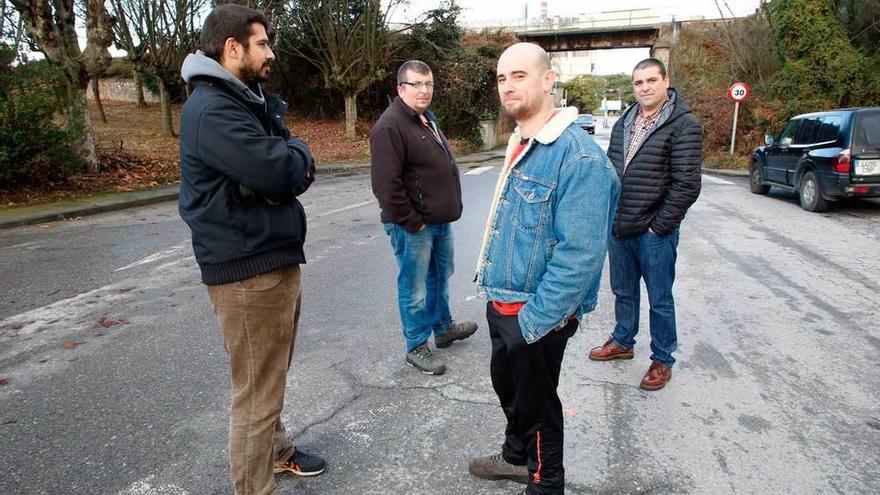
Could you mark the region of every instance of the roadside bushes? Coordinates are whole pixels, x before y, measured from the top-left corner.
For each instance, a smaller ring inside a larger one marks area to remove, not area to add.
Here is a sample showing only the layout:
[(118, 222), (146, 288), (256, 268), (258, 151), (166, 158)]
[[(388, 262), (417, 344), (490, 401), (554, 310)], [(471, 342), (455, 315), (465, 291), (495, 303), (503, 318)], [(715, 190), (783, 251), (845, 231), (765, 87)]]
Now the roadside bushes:
[[(679, 89), (704, 127), (704, 152), (711, 166), (728, 167), (747, 167), (750, 152), (763, 141), (764, 132), (777, 132), (786, 120), (797, 114), (836, 108), (880, 105), (880, 94), (876, 82), (880, 61), (875, 41), (880, 38), (880, 27), (865, 19), (865, 13), (880, 14), (880, 7), (860, 3), (855, 0), (775, 0), (763, 6), (761, 11), (747, 18), (683, 26), (676, 46), (672, 68), (673, 85)], [(740, 106), (735, 159), (728, 158), (733, 106), (726, 97), (726, 90), (733, 81), (745, 81), (752, 89), (750, 99)]]
[(60, 72), (43, 61), (33, 62), (12, 66), (13, 53), (6, 47), (0, 44), (0, 188), (9, 185), (55, 179), (81, 167), (82, 163), (69, 151), (75, 130), (68, 130), (57, 124), (54, 119), (58, 108), (63, 108), (64, 80)]

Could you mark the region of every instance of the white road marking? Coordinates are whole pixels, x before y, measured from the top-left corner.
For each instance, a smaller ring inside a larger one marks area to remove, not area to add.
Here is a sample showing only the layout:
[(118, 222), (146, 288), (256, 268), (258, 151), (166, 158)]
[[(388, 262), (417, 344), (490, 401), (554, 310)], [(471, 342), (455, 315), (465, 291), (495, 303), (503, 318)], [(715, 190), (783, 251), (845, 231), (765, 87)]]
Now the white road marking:
[(478, 296), (470, 296), (466, 298), (465, 301), (469, 301), (473, 300)]
[(702, 178), (705, 181), (716, 184), (729, 185), (736, 185), (736, 184), (727, 180), (721, 179), (720, 178), (708, 175), (703, 175)]
[(30, 250), (35, 250), (43, 247), (35, 241), (30, 241), (28, 242), (20, 243), (0, 248), (1, 249), (6, 250), (11, 249), (26, 248)]
[(117, 269), (113, 272), (117, 272), (138, 266), (158, 261), (179, 254), (186, 248), (190, 241), (185, 241), (176, 245), (175, 245), (170, 248), (150, 255), (135, 262)]
[(134, 483), (124, 490), (117, 493), (117, 495), (188, 495), (188, 492), (178, 486), (171, 484), (154, 486), (152, 482), (155, 477), (151, 475), (144, 479)]
[(492, 166), (483, 166), (468, 171), (463, 174), (466, 175), (479, 175), (486, 172), (496, 167)]
[(333, 214), (353, 209), (363, 206), (368, 205), (375, 202), (375, 200), (370, 200), (355, 204), (354, 204), (341, 208), (322, 213), (311, 217), (312, 220)]

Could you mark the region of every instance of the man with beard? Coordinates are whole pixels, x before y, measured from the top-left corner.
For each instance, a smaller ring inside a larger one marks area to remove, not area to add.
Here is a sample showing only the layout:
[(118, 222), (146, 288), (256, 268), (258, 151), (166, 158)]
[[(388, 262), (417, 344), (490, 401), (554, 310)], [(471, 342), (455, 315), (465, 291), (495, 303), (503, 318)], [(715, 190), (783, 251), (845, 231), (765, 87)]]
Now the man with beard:
[(303, 245), (306, 229), (305, 212), (296, 197), (306, 191), (314, 179), (314, 161), (306, 144), (292, 137), (283, 120), (288, 105), (275, 95), (264, 94), (260, 85), (268, 76), (274, 55), (270, 47), (271, 25), (261, 12), (232, 3), (216, 7), (206, 18), (201, 34), (202, 50), (185, 58), (181, 76), (195, 88), (182, 111), (180, 130), (181, 187), (178, 210), (191, 229), (194, 253), (220, 326), (229, 360), (232, 385), (229, 431), (230, 470), (236, 495), (276, 493), (273, 473), (289, 472), (303, 477), (323, 473), (325, 460), (298, 450), (287, 435), (281, 417), (288, 371), (293, 354), (301, 304), (300, 264), (305, 263)]
[(556, 390), (567, 340), (574, 334), (582, 317), (594, 309), (620, 184), (612, 164), (590, 136), (574, 123), (577, 108), (554, 109), (551, 93), (556, 78), (546, 52), (535, 44), (519, 43), (508, 48), (499, 59), (497, 70), (498, 93), (506, 110), (518, 124), (508, 144), (505, 163), (498, 180), (478, 260), (477, 280), (479, 293), (488, 299), (487, 318), (492, 345), (490, 369), (492, 382), (507, 420), (501, 453), (471, 460), (470, 473), (487, 480), (509, 479), (527, 484), (524, 494), (564, 494), (562, 406)]

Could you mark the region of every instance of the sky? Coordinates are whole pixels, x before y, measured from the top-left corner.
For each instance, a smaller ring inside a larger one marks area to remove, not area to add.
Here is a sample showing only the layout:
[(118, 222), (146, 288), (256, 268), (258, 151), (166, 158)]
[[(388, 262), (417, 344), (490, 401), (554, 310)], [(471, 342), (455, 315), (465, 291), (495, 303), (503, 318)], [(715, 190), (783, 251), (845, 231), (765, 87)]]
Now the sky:
[[(718, 7), (723, 8), (723, 17), (751, 15), (759, 6), (761, 0), (717, 0), (652, 0), (614, 0), (613, 7), (608, 7), (609, 2), (602, 0), (546, 0), (547, 16), (576, 17), (583, 15), (591, 16), (618, 17), (646, 15), (638, 12), (621, 12), (629, 10), (648, 9), (662, 20), (676, 19), (681, 20), (700, 16), (709, 19), (722, 17)], [(529, 18), (540, 18), (542, 0), (456, 0), (462, 11), (459, 19), (464, 26), (497, 25), (510, 25), (522, 21), (526, 4)], [(649, 55), (649, 49), (601, 50), (597, 52), (595, 73), (599, 75), (619, 73), (628, 73), (635, 64)], [(437, 7), (437, 0), (409, 0), (407, 5), (399, 7), (391, 19), (398, 20), (413, 20), (426, 10)]]

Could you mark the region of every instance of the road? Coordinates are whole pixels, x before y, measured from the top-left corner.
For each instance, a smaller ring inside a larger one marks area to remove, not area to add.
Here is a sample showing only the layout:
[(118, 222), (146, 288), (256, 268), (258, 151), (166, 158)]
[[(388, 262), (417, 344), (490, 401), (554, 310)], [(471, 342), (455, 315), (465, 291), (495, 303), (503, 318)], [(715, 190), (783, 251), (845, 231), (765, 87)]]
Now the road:
[[(644, 392), (637, 385), (648, 364), (647, 308), (633, 361), (601, 363), (586, 360), (589, 348), (602, 342), (613, 326), (613, 301), (605, 272), (598, 307), (568, 345), (560, 386), (566, 417), (566, 457), (568, 494), (691, 493), (695, 494), (880, 493), (880, 335), (880, 201), (850, 202), (822, 215), (803, 212), (791, 194), (751, 195), (744, 179), (704, 176), (703, 192), (682, 226), (676, 287), (680, 347), (673, 380), (662, 392)], [(221, 338), (191, 253), (188, 229), (179, 219), (173, 202), (92, 217), (0, 232), (0, 412), (0, 494), (216, 495), (229, 492), (226, 444), (229, 379)], [(518, 494), (519, 484), (481, 481), (467, 474), (468, 458), (497, 451), (504, 421), (487, 373), (490, 349), (483, 309), (471, 281), (482, 231), (500, 164), (491, 162), (462, 175), (465, 215), (455, 226), (457, 270), (452, 281), (451, 304), (455, 318), (479, 321), (478, 334), (443, 351), (451, 369), (440, 378), (422, 375), (405, 365), (394, 294), (395, 265), (366, 176), (322, 177), (303, 198), (309, 219), (302, 322), (283, 416), (302, 449), (323, 454), (329, 462), (327, 473), (315, 479), (278, 478), (280, 494)], [(605, 148), (609, 131), (600, 128), (596, 138)]]

